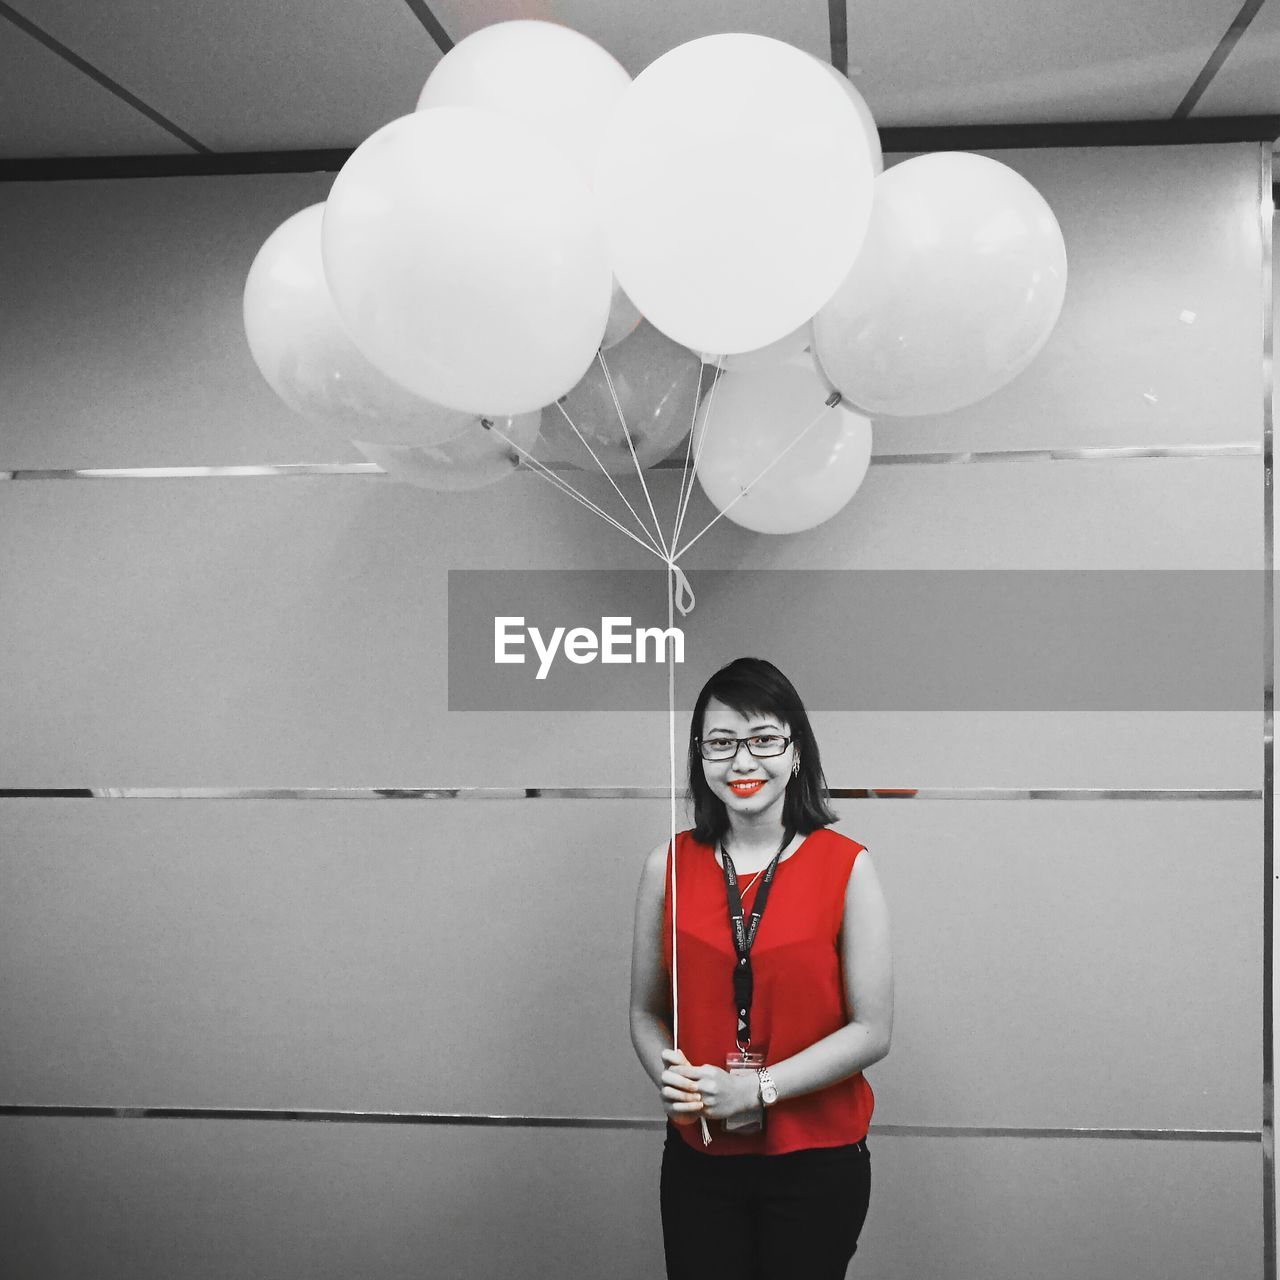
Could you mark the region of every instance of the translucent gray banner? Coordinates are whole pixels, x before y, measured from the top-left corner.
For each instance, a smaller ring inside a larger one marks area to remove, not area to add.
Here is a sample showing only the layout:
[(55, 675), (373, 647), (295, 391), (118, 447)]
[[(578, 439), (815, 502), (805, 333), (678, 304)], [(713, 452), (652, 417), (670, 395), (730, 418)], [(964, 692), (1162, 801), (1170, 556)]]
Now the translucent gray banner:
[(697, 601), (688, 616), (673, 615), (678, 635), (668, 636), (667, 572), (655, 571), (451, 570), (448, 575), (448, 709), (462, 711), (661, 710), (667, 706), (667, 654), (676, 654), (676, 705), (689, 708), (708, 675), (736, 656), (766, 657), (787, 673), (812, 709), (884, 711), (1245, 711), (1262, 709), (1264, 678), (1264, 574), (1260, 571), (924, 570), (694, 570), (687, 575)]

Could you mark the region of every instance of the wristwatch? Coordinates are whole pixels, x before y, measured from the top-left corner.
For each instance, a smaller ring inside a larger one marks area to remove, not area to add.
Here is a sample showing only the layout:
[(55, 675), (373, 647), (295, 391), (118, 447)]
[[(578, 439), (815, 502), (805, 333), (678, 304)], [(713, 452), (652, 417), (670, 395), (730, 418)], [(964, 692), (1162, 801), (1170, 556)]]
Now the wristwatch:
[(770, 1074), (767, 1069), (759, 1069), (758, 1073), (762, 1106), (767, 1107), (776, 1103), (778, 1096), (776, 1087)]

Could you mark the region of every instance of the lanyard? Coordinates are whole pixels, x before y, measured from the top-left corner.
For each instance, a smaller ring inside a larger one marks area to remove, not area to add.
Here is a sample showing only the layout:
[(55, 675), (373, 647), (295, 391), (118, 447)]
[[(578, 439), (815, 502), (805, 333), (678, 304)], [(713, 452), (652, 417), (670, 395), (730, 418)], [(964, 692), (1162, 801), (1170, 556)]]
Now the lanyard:
[(725, 884), (727, 906), (734, 948), (737, 958), (733, 973), (733, 987), (737, 1026), (736, 1040), (739, 1050), (744, 1052), (751, 1042), (750, 1029), (750, 1012), (753, 995), (753, 982), (750, 951), (768, 900), (770, 887), (782, 852), (781, 848), (766, 869), (761, 880), (749, 924), (744, 923), (744, 915), (736, 870), (730, 856), (721, 845), (722, 867)]

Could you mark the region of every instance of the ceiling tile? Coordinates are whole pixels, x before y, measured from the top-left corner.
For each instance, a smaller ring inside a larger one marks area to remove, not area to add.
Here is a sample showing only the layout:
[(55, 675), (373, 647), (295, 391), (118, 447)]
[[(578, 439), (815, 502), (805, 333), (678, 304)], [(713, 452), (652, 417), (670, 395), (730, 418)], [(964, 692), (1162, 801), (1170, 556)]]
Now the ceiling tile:
[(790, 0), (785, 5), (772, 0), (695, 0), (683, 3), (661, 0), (650, 3), (624, 3), (619, 0), (499, 0), (428, 0), (433, 11), (456, 41), (492, 23), (520, 19), (540, 19), (564, 24), (595, 40), (619, 60), (633, 77), (659, 56), (681, 44), (706, 35), (727, 32), (747, 32), (779, 38), (827, 61), (830, 52), (827, 0)]
[(1280, 4), (1273, 0), (1271, 4), (1265, 3), (1231, 51), (1192, 112), (1195, 117), (1264, 114), (1280, 114)]
[(16, 0), (15, 9), (214, 151), (283, 150), (355, 146), (385, 122), (412, 111), (421, 85), (439, 57), (439, 50), (403, 0), (221, 0), (216, 4), (151, 0), (112, 0), (111, 4), (87, 5), (81, 0)]
[(0, 19), (0, 157), (9, 158), (179, 153), (191, 154), (186, 145), (26, 33)]
[[(15, 0), (22, 13), (213, 151), (354, 147), (382, 124), (411, 110), (422, 83), (441, 55), (405, 0), (224, 0), (215, 6), (187, 0), (119, 0), (96, 6), (77, 0)], [(1169, 118), (1234, 20), (1240, 0), (1076, 0), (949, 0), (908, 0), (877, 7), (848, 1), (851, 72), (882, 126)], [(481, 27), (512, 18), (541, 18), (564, 23), (599, 41), (635, 75), (662, 53), (700, 35), (749, 30), (779, 38), (825, 59), (830, 56), (826, 0), (623, 3), (619, 0), (426, 0), (455, 40)], [(0, 145), (8, 155), (115, 154), (182, 150), (159, 129), (12, 27), (0, 56), (5, 99)], [(1280, 113), (1280, 0), (1265, 4), (1196, 109), (1196, 115)]]
[(891, 9), (849, 4), (850, 72), (880, 125), (907, 126), (1169, 118), (1202, 69), (1238, 11), (1240, 0), (1078, 0), (1069, 4), (1056, 0), (902, 0)]

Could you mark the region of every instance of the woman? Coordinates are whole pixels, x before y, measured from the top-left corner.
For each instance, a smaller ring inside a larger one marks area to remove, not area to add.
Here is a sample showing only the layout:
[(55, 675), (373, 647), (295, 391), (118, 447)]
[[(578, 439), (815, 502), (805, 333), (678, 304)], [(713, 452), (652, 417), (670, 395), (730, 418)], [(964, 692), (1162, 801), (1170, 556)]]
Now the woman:
[(636, 905), (630, 1014), (633, 1045), (660, 1093), (668, 1121), (660, 1196), (668, 1280), (837, 1280), (844, 1277), (866, 1215), (871, 1185), (866, 1131), (874, 1100), (862, 1071), (888, 1054), (892, 1029), (893, 979), (887, 908), (867, 849), (831, 829), (820, 757), (803, 704), (789, 680), (767, 660), (741, 657), (716, 673), (699, 694), (690, 726), (689, 775), (696, 825), (675, 839), (680, 1051), (672, 1048), (670, 871), (667, 840), (648, 854)]

